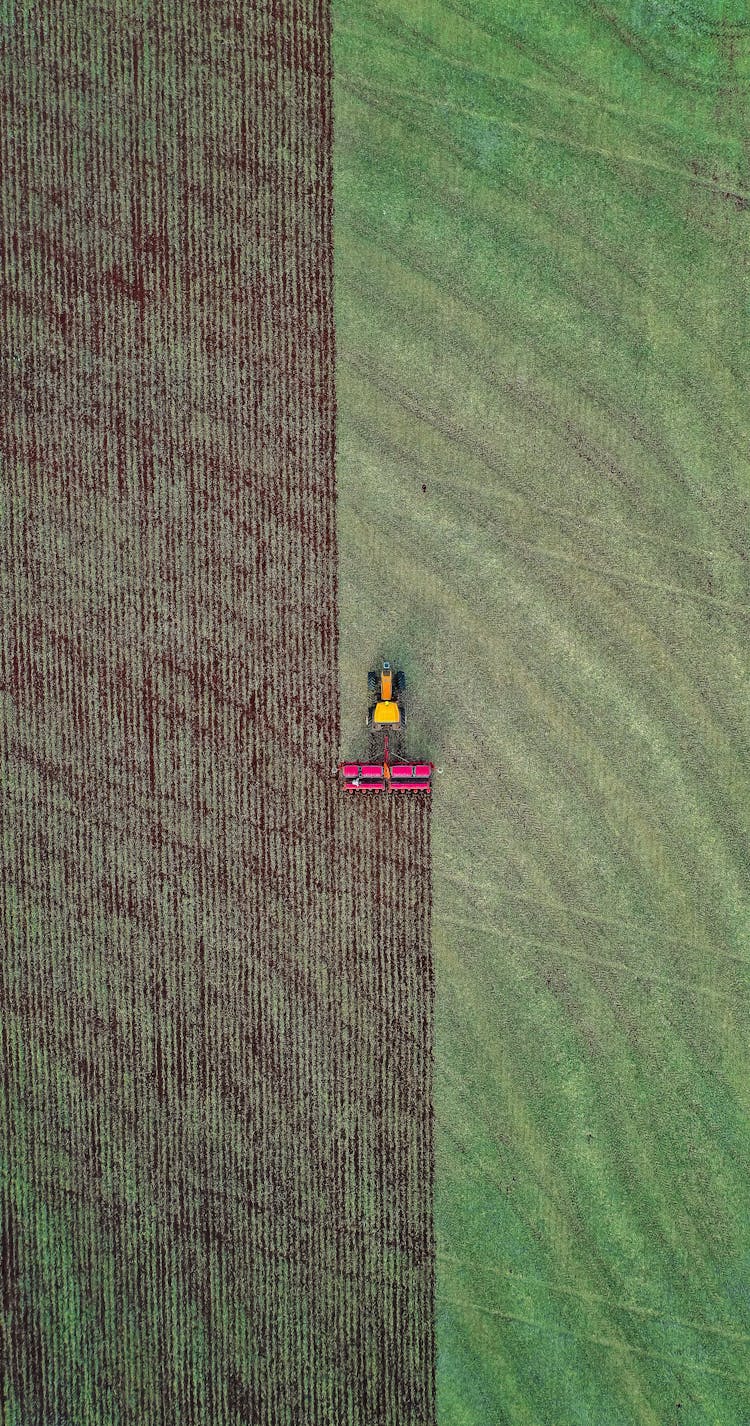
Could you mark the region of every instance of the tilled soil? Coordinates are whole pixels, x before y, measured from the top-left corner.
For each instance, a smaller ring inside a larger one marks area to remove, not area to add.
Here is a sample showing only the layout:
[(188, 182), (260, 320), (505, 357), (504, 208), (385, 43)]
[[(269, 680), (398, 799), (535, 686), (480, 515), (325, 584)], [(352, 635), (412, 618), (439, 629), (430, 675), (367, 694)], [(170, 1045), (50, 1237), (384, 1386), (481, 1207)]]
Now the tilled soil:
[(8, 1325), (5, 1420), (25, 1426), (209, 1424), (428, 1423), (434, 1421), (432, 1040), (434, 983), (430, 944), (430, 811), (425, 799), (343, 798), (331, 771), (338, 757), (337, 626), (332, 278), (330, 15), (326, 3), (152, 6), (145, 21), (126, 5), (65, 2), (17, 21), (3, 57), (6, 121), (2, 128), (4, 377), (12, 399), (3, 439), (10, 539), (2, 572), (3, 745), (9, 806), (3, 849), (6, 950), (1, 973), (4, 1078), (3, 1293)]

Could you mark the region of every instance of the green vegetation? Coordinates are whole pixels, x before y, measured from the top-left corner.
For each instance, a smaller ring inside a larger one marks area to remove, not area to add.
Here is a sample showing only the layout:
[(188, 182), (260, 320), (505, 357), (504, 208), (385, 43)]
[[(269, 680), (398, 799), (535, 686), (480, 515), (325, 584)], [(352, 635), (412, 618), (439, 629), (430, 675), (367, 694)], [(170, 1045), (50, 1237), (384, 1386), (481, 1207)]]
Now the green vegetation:
[(739, 1426), (750, 1419), (749, 957), (748, 772), (748, 237), (750, 230), (750, 32), (740, 0), (702, 5), (600, 3), (349, 3), (335, 10), (336, 230), (343, 748), (360, 734), (364, 670), (385, 652), (406, 666), (413, 686), (413, 751), (431, 753), (440, 767), (433, 822), (437, 1019), (438, 1394), (441, 1426)]

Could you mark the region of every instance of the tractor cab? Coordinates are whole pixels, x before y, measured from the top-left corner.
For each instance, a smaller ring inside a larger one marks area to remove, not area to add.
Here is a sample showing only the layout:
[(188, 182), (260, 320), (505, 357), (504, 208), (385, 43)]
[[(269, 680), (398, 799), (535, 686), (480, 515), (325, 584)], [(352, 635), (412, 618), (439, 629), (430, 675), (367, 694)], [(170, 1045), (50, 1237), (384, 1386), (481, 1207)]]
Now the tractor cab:
[(379, 725), (383, 724), (390, 725), (398, 724), (400, 721), (400, 712), (398, 704), (392, 700), (380, 700), (375, 706), (373, 711), (372, 720), (374, 724)]

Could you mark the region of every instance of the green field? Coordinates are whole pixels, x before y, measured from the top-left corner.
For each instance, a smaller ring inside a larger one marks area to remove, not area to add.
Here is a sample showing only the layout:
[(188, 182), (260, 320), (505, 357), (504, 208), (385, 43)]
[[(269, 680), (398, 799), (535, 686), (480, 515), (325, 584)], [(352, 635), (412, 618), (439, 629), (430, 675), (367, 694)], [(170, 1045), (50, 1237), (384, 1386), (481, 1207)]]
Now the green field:
[(438, 1401), (440, 1426), (742, 1426), (750, 1420), (750, 1052), (748, 569), (749, 436), (750, 30), (743, 4), (597, 3), (339, 3), (334, 10), (338, 453), (343, 748), (360, 734), (363, 666), (389, 651), (411, 677), (414, 751), (432, 754), (438, 766), (433, 818), (437, 1032)]

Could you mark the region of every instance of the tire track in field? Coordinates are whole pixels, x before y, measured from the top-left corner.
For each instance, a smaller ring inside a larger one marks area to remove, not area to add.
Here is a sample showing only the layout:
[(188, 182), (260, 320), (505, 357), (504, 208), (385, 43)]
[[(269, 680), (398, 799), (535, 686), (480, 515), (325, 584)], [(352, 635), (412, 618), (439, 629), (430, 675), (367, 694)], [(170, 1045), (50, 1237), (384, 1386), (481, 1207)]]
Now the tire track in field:
[(430, 941), (430, 810), (422, 799), (343, 800), (330, 773), (339, 753), (333, 384), (330, 19), (324, 0), (250, 6), (154, 7), (142, 23), (116, 3), (102, 9), (68, 2), (11, 35), (3, 75), (11, 121), (2, 126), (4, 375), (12, 397), (4, 441), (10, 542), (1, 584), (3, 729), (9, 828), (3, 847), (5, 957), (0, 982), (3, 1009), (4, 1297), (10, 1346), (5, 1411), (32, 1426), (53, 1421), (303, 1426), (337, 1422), (427, 1426), (434, 1421), (434, 1301), (432, 1059), (434, 988)]

